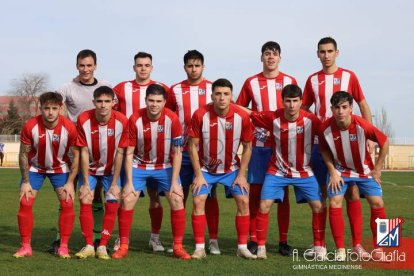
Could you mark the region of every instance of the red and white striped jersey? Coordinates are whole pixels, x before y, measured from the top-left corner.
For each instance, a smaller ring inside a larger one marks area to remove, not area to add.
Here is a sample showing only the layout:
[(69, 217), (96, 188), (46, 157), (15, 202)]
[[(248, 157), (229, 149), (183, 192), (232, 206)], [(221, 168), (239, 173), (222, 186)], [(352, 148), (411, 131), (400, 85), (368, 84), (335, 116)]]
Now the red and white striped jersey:
[(143, 108), (133, 113), (129, 119), (129, 146), (135, 146), (133, 163), (133, 167), (149, 170), (155, 170), (168, 168), (172, 167), (171, 163), (173, 146), (182, 146), (182, 133), (180, 123), (176, 114), (170, 110), (166, 108), (162, 111), (161, 116), (157, 121), (151, 121), (146, 114), (146, 108)]
[[(242, 88), (236, 103), (247, 108), (252, 101), (252, 111), (274, 111), (283, 107), (282, 96), (282, 90), (286, 85), (293, 84), (297, 85), (296, 79), (279, 71), (278, 77), (272, 78), (266, 78), (263, 73), (259, 73), (247, 79)], [(270, 147), (271, 145), (270, 133), (265, 129), (255, 126), (253, 145), (260, 147)]]
[(253, 124), (266, 129), (271, 132), (273, 140), (272, 155), (267, 172), (274, 175), (291, 178), (300, 178), (313, 176), (313, 172), (310, 165), (310, 159), (315, 137), (319, 133), (320, 121), (316, 116), (301, 109), (299, 115), (296, 121), (291, 122), (285, 119), (284, 114), (284, 108), (275, 111), (257, 112), (251, 112), (251, 116)]
[(141, 85), (136, 82), (136, 80), (132, 80), (130, 81), (125, 81), (118, 84), (113, 89), (117, 99), (117, 102), (114, 108), (121, 112), (129, 118), (135, 111), (140, 109), (146, 107), (145, 98), (146, 94), (146, 90), (148, 86), (154, 83), (162, 85), (167, 92), (169, 89), (165, 84), (151, 80), (145, 85)]
[(126, 148), (128, 145), (128, 119), (120, 112), (112, 110), (110, 119), (105, 125), (101, 125), (97, 120), (95, 116), (95, 109), (94, 109), (83, 112), (78, 118), (77, 126), (79, 134), (77, 144), (80, 147), (87, 147), (89, 152), (89, 174), (94, 175), (112, 175), (114, 172), (114, 164), (115, 154), (118, 148)]
[(192, 123), (189, 133), (189, 137), (199, 138), (199, 154), (201, 169), (211, 173), (227, 173), (238, 169), (240, 165), (240, 161), (237, 153), (241, 142), (250, 142), (252, 139), (252, 126), (248, 114), (236, 105), (231, 102), (230, 108), (225, 117), (221, 117), (216, 114), (214, 110), (213, 104), (209, 104), (202, 107), (195, 112), (192, 118)]
[(315, 106), (314, 112), (322, 122), (331, 117), (332, 117), (330, 100), (334, 92), (345, 91), (351, 94), (357, 103), (359, 103), (366, 98), (365, 97), (356, 76), (352, 71), (341, 68), (338, 69), (334, 74), (325, 74), (322, 70), (313, 74), (308, 78), (304, 89), (303, 98), (303, 105), (310, 107), (313, 103)]
[(340, 130), (333, 117), (324, 122), (321, 127), (320, 146), (324, 149), (329, 149), (332, 153), (336, 170), (340, 173), (342, 177), (352, 177), (365, 178), (370, 177), (369, 174), (374, 167), (374, 165), (366, 146), (367, 138), (378, 143), (381, 148), (387, 140), (387, 136), (371, 124), (364, 119), (356, 115), (352, 115), (351, 123), (347, 130)]
[(182, 126), (184, 143), (183, 145), (186, 152), (188, 150), (187, 145), (189, 127), (191, 123), (191, 119), (195, 111), (201, 107), (211, 102), (212, 87), (212, 83), (204, 78), (201, 83), (197, 85), (190, 85), (187, 80), (181, 82), (172, 86), (169, 91), (166, 107), (167, 107), (173, 111), (178, 115), (181, 126)]
[(41, 114), (28, 120), (23, 126), (21, 134), (21, 143), (28, 145), (31, 145), (31, 150), (28, 154), (29, 170), (33, 172), (44, 173), (68, 173), (70, 170), (70, 160), (68, 156), (68, 151), (70, 147), (76, 145), (77, 134), (76, 127), (71, 121), (60, 114), (58, 124), (52, 129), (45, 128)]

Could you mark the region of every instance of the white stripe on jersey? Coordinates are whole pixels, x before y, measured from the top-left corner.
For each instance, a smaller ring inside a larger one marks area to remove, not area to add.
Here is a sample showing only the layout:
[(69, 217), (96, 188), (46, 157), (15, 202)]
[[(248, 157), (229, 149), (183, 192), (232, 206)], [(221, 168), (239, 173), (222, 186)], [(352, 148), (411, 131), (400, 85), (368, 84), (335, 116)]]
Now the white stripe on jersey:
[[(303, 160), (304, 158), (304, 164), (310, 164), (310, 160), (312, 151), (312, 130), (313, 122), (308, 122), (312, 120), (308, 119), (310, 118), (304, 117), (304, 143), (305, 147), (307, 144), (308, 148), (307, 146), (304, 150)], [(308, 175), (313, 175), (313, 172), (309, 165), (307, 169), (305, 167), (305, 170), (310, 174)]]
[(46, 142), (45, 153), (45, 158), (44, 162), (45, 168), (49, 168), (53, 165), (52, 140), (53, 134), (53, 130), (47, 129), (45, 129)]
[(151, 163), (155, 163), (157, 159), (157, 151), (158, 143), (157, 145), (158, 127), (158, 121), (154, 122), (150, 122), (151, 130), (151, 149), (149, 158), (151, 161)]
[[(99, 164), (106, 164), (107, 162), (108, 151), (107, 140), (107, 134), (108, 132), (107, 125), (101, 126), (101, 125), (98, 127), (99, 131), (99, 147), (100, 157)], [(105, 170), (105, 166), (100, 165), (98, 169), (96, 171), (96, 175), (103, 175)], [(90, 152), (92, 153), (92, 148), (90, 148)]]
[(172, 121), (169, 116), (165, 116), (164, 131), (164, 161), (169, 160), (170, 160), (171, 142), (172, 138), (171, 135), (172, 131), (171, 127), (172, 125)]
[[(202, 120), (202, 130), (203, 146), (204, 156), (201, 157), (203, 161), (205, 164), (209, 164), (210, 146), (210, 140), (211, 142), (210, 135), (210, 124), (209, 113), (211, 112), (206, 112), (203, 117)], [(218, 123), (213, 123), (216, 124)]]
[[(341, 91), (348, 91), (349, 84), (351, 75), (349, 72), (343, 71), (342, 70), (341, 83)], [(338, 91), (333, 91), (336, 92)]]
[[(269, 110), (272, 111), (276, 110), (277, 108), (276, 89), (276, 85), (275, 87), (276, 82), (272, 79), (268, 79), (267, 81), (268, 91), (268, 98)], [(262, 110), (259, 111), (263, 111), (263, 108)], [(260, 94), (259, 95), (260, 97)]]
[[(184, 125), (184, 111), (181, 109), (184, 105), (184, 101), (182, 96), (185, 94), (183, 92), (180, 93), (174, 93), (176, 98), (177, 106), (179, 108), (177, 108), (179, 120), (182, 126)], [(182, 91), (182, 87), (181, 84), (178, 84), (174, 89), (174, 90), (178, 89), (176, 90)], [(191, 92), (189, 91), (185, 93), (186, 94)]]
[[(143, 126), (142, 117), (139, 117), (136, 122), (137, 134), (137, 141), (136, 146), (137, 152), (134, 157), (134, 161), (137, 160), (142, 162), (139, 163), (144, 163), (140, 160), (139, 156), (144, 156), (144, 151), (145, 147), (143, 142), (138, 143), (138, 141), (144, 141), (144, 132), (150, 131), (151, 130), (150, 128), (144, 129), (143, 130)], [(134, 166), (135, 168), (138, 163), (134, 162)], [(148, 165), (150, 164), (145, 164)]]
[[(242, 127), (233, 127), (233, 141), (232, 160), (231, 158), (232, 164), (230, 168), (231, 170), (235, 170), (239, 168), (236, 166), (235, 165), (234, 158), (238, 151), (240, 138), (241, 136)], [(234, 113), (234, 121), (233, 126), (242, 126), (242, 119), (240, 115), (236, 113)], [(238, 138), (238, 140), (234, 140), (236, 139), (234, 137)]]
[[(353, 161), (352, 152), (349, 136), (349, 134), (348, 130), (340, 131), (342, 143), (342, 149), (343, 151), (346, 164), (342, 164), (343, 166), (355, 169), (355, 166)], [(350, 176), (353, 177), (358, 177), (358, 174), (351, 172)]]
[[(253, 93), (254, 101), (255, 102), (257, 106), (257, 110), (259, 111), (263, 111), (263, 107), (261, 97), (261, 93), (257, 93)], [(252, 91), (258, 91), (260, 92), (260, 88), (258, 78), (255, 78), (250, 81), (250, 82), (252, 89)]]
[(133, 100), (132, 93), (132, 83), (130, 82), (128, 82), (124, 84), (124, 94), (125, 100), (126, 110), (125, 114), (128, 119), (133, 112), (132, 104)]
[[(325, 118), (329, 118), (332, 117), (332, 112), (330, 108), (330, 99), (333, 93), (334, 74), (331, 75), (325, 75), (325, 101), (324, 106), (326, 107), (325, 114)], [(320, 99), (319, 95), (318, 98), (319, 99)], [(319, 118), (321, 118), (320, 115)]]
[(363, 128), (359, 125), (356, 126), (357, 130), (358, 143), (359, 149), (360, 157), (362, 161), (362, 165), (364, 173), (364, 174), (369, 175), (369, 174), (371, 171), (368, 165), (364, 164), (364, 160), (366, 159), (366, 141), (365, 132)]
[[(39, 129), (38, 131), (39, 126), (37, 123), (32, 129), (33, 144), (35, 145), (35, 146), (39, 144)], [(32, 164), (39, 164), (38, 155), (39, 153), (37, 149), (36, 151), (36, 155), (30, 160)]]
[(217, 173), (223, 173), (224, 171), (225, 164), (226, 158), (226, 141), (225, 137), (226, 137), (225, 129), (226, 120), (225, 118), (217, 117), (218, 124), (218, 137), (217, 154), (217, 158), (218, 160), (222, 160), (222, 162), (217, 168), (216, 174)]

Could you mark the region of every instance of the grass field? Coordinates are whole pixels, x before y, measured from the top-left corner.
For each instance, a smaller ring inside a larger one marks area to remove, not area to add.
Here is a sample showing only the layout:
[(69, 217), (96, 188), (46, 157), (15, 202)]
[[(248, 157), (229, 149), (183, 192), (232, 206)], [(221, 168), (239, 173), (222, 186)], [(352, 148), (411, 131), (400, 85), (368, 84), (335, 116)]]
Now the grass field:
[[(84, 275), (129, 274), (152, 275), (190, 275), (194, 274), (215, 275), (223, 274), (250, 275), (287, 275), (295, 273), (318, 274), (340, 274), (345, 273), (371, 275), (412, 274), (412, 271), (368, 270), (362, 263), (362, 270), (332, 270), (327, 269), (295, 270), (292, 258), (280, 256), (277, 252), (277, 233), (275, 209), (272, 208), (267, 247), (268, 251), (268, 259), (264, 261), (247, 261), (236, 257), (236, 236), (234, 224), (235, 205), (233, 200), (225, 199), (222, 187), (218, 189), (220, 209), (219, 243), (222, 251), (222, 256), (209, 256), (203, 261), (183, 261), (174, 259), (166, 253), (154, 254), (148, 248), (149, 229), (148, 196), (141, 200), (136, 206), (133, 227), (131, 234), (131, 246), (130, 255), (127, 259), (103, 261), (96, 259), (79, 260), (75, 259), (61, 260), (45, 252), (51, 242), (55, 237), (57, 221), (57, 201), (50, 184), (45, 182), (34, 206), (35, 224), (32, 239), (33, 257), (23, 259), (15, 259), (11, 256), (18, 248), (20, 241), (17, 224), (19, 169), (0, 169), (0, 275), (45, 275), (52, 274), (57, 275), (80, 274)], [(414, 172), (384, 172), (383, 177), (383, 186), (387, 217), (392, 218), (399, 216), (405, 218), (403, 237), (414, 237)], [(312, 243), (311, 218), (309, 206), (293, 204), (295, 199), (291, 198), (291, 223), (289, 231), (289, 244), (302, 251)], [(77, 217), (70, 243), (70, 247), (73, 253), (81, 248), (83, 244), (78, 217), (79, 205), (77, 201), (75, 205)], [(167, 246), (171, 244), (171, 231), (168, 206), (164, 199), (164, 219), (160, 237)], [(188, 204), (186, 233), (184, 243), (191, 254), (194, 248), (191, 225), (191, 204)], [(371, 236), (369, 228), (369, 206), (363, 200), (364, 231), (363, 236), (368, 241)], [(326, 235), (328, 251), (334, 249), (333, 242), (328, 224)], [(351, 246), (349, 226), (346, 222), (346, 246)], [(332, 264), (331, 262), (310, 262), (305, 264)], [(301, 265), (306, 263), (303, 259)]]

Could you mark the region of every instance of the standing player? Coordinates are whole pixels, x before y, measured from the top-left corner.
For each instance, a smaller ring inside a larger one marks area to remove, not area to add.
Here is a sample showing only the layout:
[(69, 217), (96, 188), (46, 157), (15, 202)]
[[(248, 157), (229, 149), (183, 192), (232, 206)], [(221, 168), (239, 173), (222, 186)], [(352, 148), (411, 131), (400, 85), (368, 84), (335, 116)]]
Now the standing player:
[[(171, 87), (167, 101), (167, 107), (176, 112), (179, 118), (183, 131), (184, 143), (183, 160), (180, 173), (180, 177), (184, 192), (184, 203), (186, 203), (190, 186), (194, 177), (194, 173), (188, 151), (187, 141), (188, 139), (188, 127), (191, 123), (191, 119), (193, 114), (199, 107), (203, 106), (211, 101), (211, 82), (203, 78), (204, 62), (204, 57), (198, 50), (190, 50), (184, 56), (184, 69), (187, 75), (187, 79)], [(219, 208), (215, 187), (206, 200), (206, 216), (209, 233), (209, 250), (210, 254), (217, 255), (221, 254), (218, 244)]]
[[(114, 87), (114, 91), (118, 100), (118, 102), (115, 107), (129, 118), (135, 111), (146, 107), (145, 100), (146, 90), (150, 84), (156, 83), (162, 85), (167, 92), (169, 88), (164, 84), (150, 79), (153, 68), (152, 61), (152, 55), (145, 52), (139, 52), (134, 57), (134, 62), (133, 69), (135, 73), (135, 79), (130, 81), (125, 81), (118, 84)], [(148, 183), (147, 187), (147, 191), (150, 197), (149, 211), (151, 222), (151, 234), (149, 242), (149, 246), (156, 252), (158, 251), (163, 252), (164, 248), (160, 240), (159, 235), (161, 227), (163, 215), (163, 208), (156, 187), (153, 187), (152, 183)], [(114, 248), (115, 252), (119, 247), (119, 241), (118, 239)]]
[[(77, 54), (76, 61), (76, 67), (78, 71), (78, 76), (72, 81), (64, 85), (59, 92), (62, 95), (68, 118), (76, 124), (79, 114), (87, 110), (94, 108), (93, 101), (93, 94), (96, 88), (103, 86), (111, 86), (105, 81), (99, 81), (93, 76), (97, 67), (97, 58), (94, 51), (86, 49), (81, 51)], [(103, 205), (101, 197), (101, 185), (99, 184), (95, 190), (93, 205), (93, 212), (95, 225), (94, 226), (94, 234), (95, 246), (99, 245), (99, 240), (102, 226), (103, 210)], [(48, 252), (55, 253), (59, 244), (59, 231), (56, 238)], [(75, 187), (76, 185), (76, 179), (75, 181)]]
[[(212, 85), (212, 104), (202, 106), (193, 114), (189, 136), (189, 152), (195, 175), (192, 186), (193, 200), (193, 211), (192, 218), (193, 232), (196, 245), (192, 258), (201, 259), (206, 257), (204, 239), (204, 235), (206, 224), (205, 205), (208, 195), (213, 187), (220, 183), (228, 187), (237, 205), (236, 225), (238, 244), (237, 255), (247, 259), (256, 259), (256, 255), (252, 254), (247, 248), (249, 224), (249, 186), (246, 180), (245, 175), (251, 153), (252, 126), (248, 114), (231, 102), (232, 98), (232, 84), (226, 79), (218, 79)], [(237, 154), (241, 142), (243, 149), (241, 162)]]
[[(317, 55), (322, 65), (322, 70), (313, 74), (308, 78), (304, 89), (303, 102), (303, 109), (308, 110), (314, 103), (315, 107), (315, 115), (323, 122), (332, 116), (331, 110), (329, 108), (329, 100), (334, 93), (341, 90), (350, 93), (356, 101), (360, 109), (363, 118), (371, 123), (371, 112), (356, 76), (352, 71), (338, 67), (336, 64), (336, 59), (339, 54), (336, 41), (330, 37), (324, 37), (318, 43)], [(351, 185), (344, 197), (347, 201), (347, 211), (351, 228), (352, 235), (354, 238), (353, 250), (359, 254), (367, 254), (361, 245), (362, 233), (362, 213), (358, 190), (356, 185)], [(325, 205), (326, 195), (326, 180), (327, 170), (319, 151), (318, 144), (313, 149), (311, 160), (315, 175), (321, 187), (322, 192), (324, 209), (324, 225), (326, 225), (326, 215), (327, 213)], [(367, 142), (370, 149), (371, 153), (373, 149), (373, 142)]]
[[(46, 92), (39, 97), (41, 115), (29, 119), (24, 125), (21, 134), (21, 141), (19, 157), (19, 164), (22, 178), (20, 186), (20, 207), (17, 215), (22, 246), (13, 256), (17, 258), (32, 256), (31, 237), (34, 221), (32, 209), (35, 199), (44, 182), (45, 178), (48, 177), (52, 185), (60, 202), (61, 211), (59, 218), (59, 228), (61, 235), (59, 246), (57, 252), (58, 256), (62, 258), (70, 258), (68, 247), (68, 243), (73, 228), (75, 216), (73, 208), (74, 196), (74, 187), (73, 182), (78, 171), (79, 161), (79, 151), (75, 146), (77, 134), (75, 125), (62, 115), (59, 114), (62, 110), (62, 96), (54, 92)], [(68, 155), (69, 150), (72, 155), (72, 165)]]
[(134, 207), (138, 200), (140, 192), (144, 189), (148, 180), (153, 181), (157, 186), (159, 192), (164, 192), (171, 209), (171, 222), (173, 238), (173, 254), (176, 258), (188, 260), (192, 257), (183, 249), (182, 244), (185, 228), (185, 211), (183, 201), (183, 194), (179, 179), (179, 174), (182, 158), (182, 137), (181, 127), (177, 116), (171, 110), (164, 108), (167, 95), (165, 90), (160, 84), (150, 84), (146, 91), (146, 107), (134, 112), (129, 119), (129, 144), (125, 160), (126, 182), (123, 190), (122, 201), (118, 219), (119, 225), (120, 247), (111, 257), (118, 259), (128, 256), (128, 245), (133, 216)]
[[(353, 106), (353, 97), (348, 93), (344, 91), (335, 92), (331, 99), (331, 109), (333, 117), (324, 122), (321, 129), (321, 152), (328, 169), (330, 177), (327, 191), (329, 198), (329, 217), (332, 233), (337, 250), (335, 258), (339, 261), (343, 261), (347, 258), (344, 246), (344, 222), (342, 214), (342, 203), (347, 186), (356, 184), (361, 192), (366, 197), (371, 208), (371, 213), (370, 224), (373, 237), (374, 247), (377, 248), (376, 241), (377, 236), (375, 219), (380, 218), (382, 219), (386, 217), (382, 196), (381, 179), (381, 171), (382, 165), (388, 152), (389, 144), (388, 138), (380, 131), (370, 123), (358, 116), (352, 114)], [(378, 143), (380, 149), (378, 157), (374, 166), (370, 154), (365, 146), (368, 139)], [(372, 253), (373, 259), (382, 259), (383, 253), (381, 249), (377, 249)]]
[(100, 239), (100, 243), (96, 253), (99, 259), (110, 259), (107, 253), (106, 246), (113, 229), (119, 205), (120, 185), (119, 177), (122, 164), (124, 149), (128, 144), (127, 133), (127, 118), (121, 113), (112, 109), (114, 105), (114, 91), (109, 87), (105, 86), (101, 86), (94, 91), (94, 99), (93, 101), (95, 108), (84, 112), (79, 115), (77, 124), (79, 136), (77, 144), (81, 149), (81, 170), (82, 176), (79, 180), (80, 216), (81, 229), (87, 245), (75, 255), (82, 259), (95, 256), (95, 251), (93, 243), (93, 224), (92, 207), (93, 195), (96, 185), (99, 179), (102, 184), (106, 198), (105, 209), (105, 214), (103, 220), (103, 228)]
[[(296, 79), (279, 71), (279, 64), (281, 60), (281, 50), (280, 46), (277, 42), (269, 41), (264, 44), (261, 49), (261, 61), (263, 65), (263, 71), (247, 79), (242, 88), (236, 103), (242, 106), (247, 107), (252, 101), (252, 110), (260, 112), (265, 111), (274, 111), (283, 107), (281, 94), (284, 87), (290, 84), (297, 84)], [(250, 210), (250, 235), (249, 250), (255, 254), (257, 250), (256, 219), (260, 204), (260, 195), (266, 172), (272, 152), (270, 135), (269, 131), (255, 125), (252, 155), (248, 170), (248, 181), (250, 184), (249, 206)], [(287, 235), (289, 227), (290, 211), (288, 188), (286, 185), (283, 201), (278, 204), (278, 208), (277, 215), (279, 231), (279, 251), (282, 256), (292, 256), (292, 249), (287, 243)]]

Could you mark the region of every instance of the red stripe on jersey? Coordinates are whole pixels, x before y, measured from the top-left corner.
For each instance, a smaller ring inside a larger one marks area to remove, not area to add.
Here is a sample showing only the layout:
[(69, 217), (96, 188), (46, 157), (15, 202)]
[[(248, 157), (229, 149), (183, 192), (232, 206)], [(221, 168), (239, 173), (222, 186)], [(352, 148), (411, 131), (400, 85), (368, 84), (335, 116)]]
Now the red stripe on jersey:
[[(60, 140), (62, 128), (62, 126), (63, 125), (59, 124), (53, 129), (52, 142), (51, 140), (52, 146), (52, 151), (58, 153), (60, 148)], [(54, 154), (52, 155), (53, 163), (54, 164), (59, 164), (60, 162), (57, 157), (58, 156)], [(55, 173), (62, 173), (62, 169), (60, 167), (55, 170)], [(56, 140), (55, 138), (56, 136)]]
[(43, 168), (39, 168), (38, 172), (41, 173), (45, 173), (44, 167), (45, 163), (46, 148), (47, 138), (45, 127), (42, 125), (38, 125), (38, 140), (37, 157), (37, 161), (40, 166), (43, 167)]

